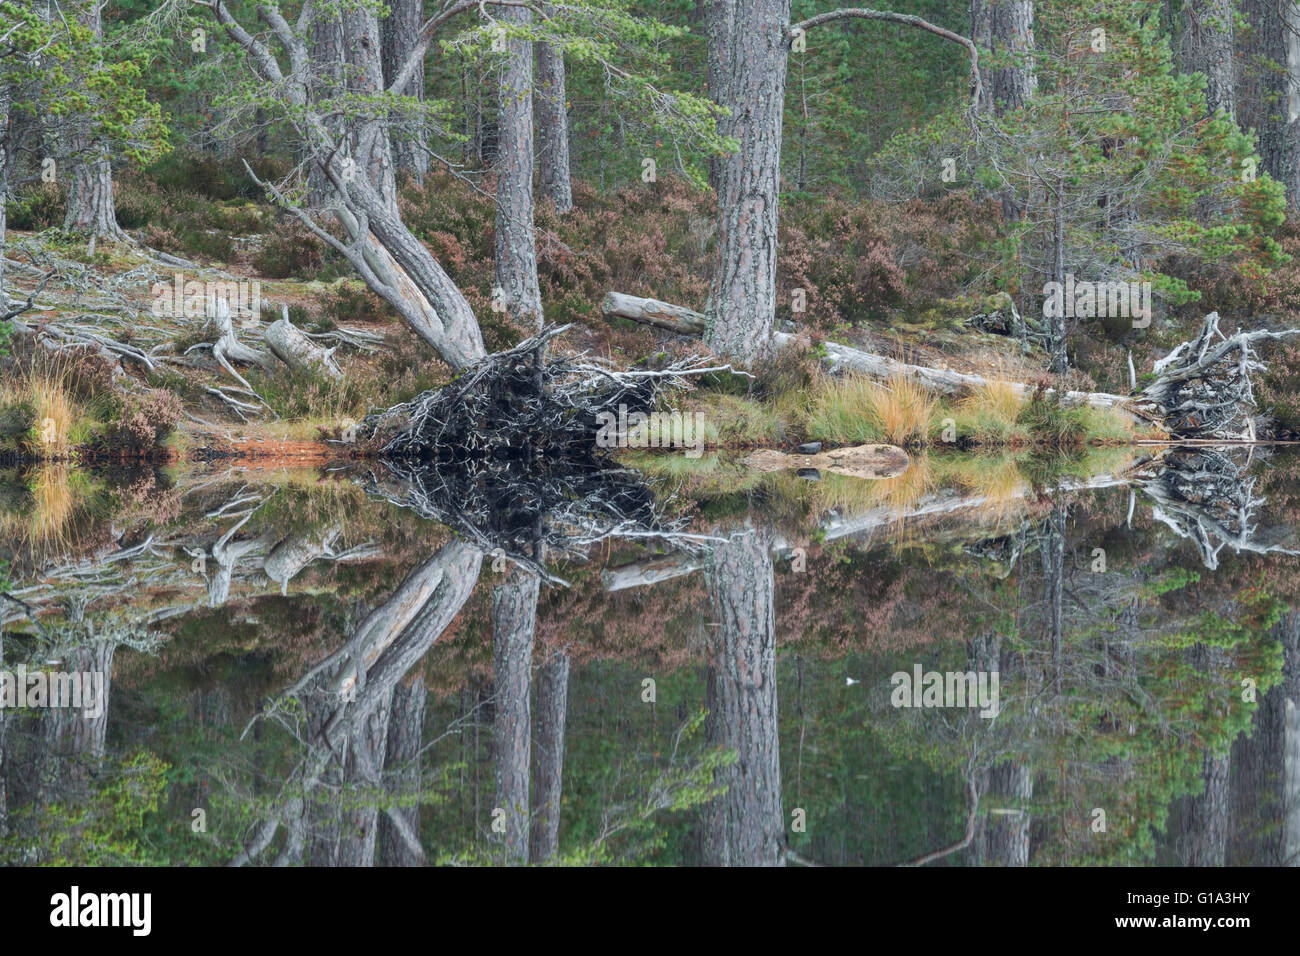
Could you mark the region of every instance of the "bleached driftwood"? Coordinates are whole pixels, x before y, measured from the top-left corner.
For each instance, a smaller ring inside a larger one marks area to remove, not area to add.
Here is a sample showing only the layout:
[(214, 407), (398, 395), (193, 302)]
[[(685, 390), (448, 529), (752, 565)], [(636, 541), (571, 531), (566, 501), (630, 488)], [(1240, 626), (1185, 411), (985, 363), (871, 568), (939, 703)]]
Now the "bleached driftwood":
[(1229, 337), (1219, 329), (1220, 315), (1213, 311), (1205, 317), (1200, 333), (1194, 340), (1182, 343), (1152, 367), (1157, 380), (1144, 389), (1131, 404), (1165, 421), (1172, 433), (1183, 437), (1255, 440), (1253, 410), (1256, 406), (1251, 380), (1252, 373), (1264, 371), (1266, 367), (1255, 350), (1258, 344), (1300, 334), (1300, 330), (1237, 332)]
[(285, 305), (282, 318), (271, 324), (263, 333), (263, 338), (272, 354), (293, 369), (318, 369), (335, 379), (342, 378), (342, 372), (333, 357), (337, 347), (325, 348), (318, 345), (292, 323)]

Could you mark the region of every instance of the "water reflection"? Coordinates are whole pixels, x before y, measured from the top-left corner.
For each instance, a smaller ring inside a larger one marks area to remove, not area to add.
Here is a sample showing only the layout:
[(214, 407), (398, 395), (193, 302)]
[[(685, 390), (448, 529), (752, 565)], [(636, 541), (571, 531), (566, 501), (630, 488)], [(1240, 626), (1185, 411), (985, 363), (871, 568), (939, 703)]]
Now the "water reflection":
[[(559, 863), (1040, 865), (1061, 863), (1280, 864), (1300, 859), (1300, 595), (1294, 527), (1297, 461), (1234, 449), (1196, 449), (1101, 463), (917, 459), (905, 473), (873, 483), (839, 476), (672, 474), (644, 486), (629, 474), (595, 476), (576, 493), (466, 485), (410, 475), (217, 470), (159, 478), (86, 476), (60, 534), (9, 538), (0, 669), (104, 672), (107, 707), (95, 718), (71, 709), (0, 709), (0, 842), (6, 862), (382, 865)], [(994, 718), (945, 692), (898, 707), (895, 674), (993, 674), (999, 698)], [(30, 495), (5, 520), (37, 523)], [(7, 484), (32, 488), (32, 476), (9, 475)]]

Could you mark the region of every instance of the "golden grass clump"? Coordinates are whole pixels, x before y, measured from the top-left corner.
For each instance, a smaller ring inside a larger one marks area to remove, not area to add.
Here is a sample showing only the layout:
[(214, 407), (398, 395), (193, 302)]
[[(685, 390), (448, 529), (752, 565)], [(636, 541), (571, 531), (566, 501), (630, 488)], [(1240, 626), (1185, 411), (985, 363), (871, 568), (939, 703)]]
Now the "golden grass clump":
[(43, 457), (51, 458), (64, 457), (77, 441), (88, 419), (86, 412), (73, 393), (72, 379), (75, 374), (68, 359), (41, 350), (32, 360), (19, 370), (7, 370), (0, 382), (0, 408), (26, 407), (31, 410), (32, 424), (20, 441)]
[(914, 445), (925, 439), (936, 407), (935, 397), (920, 385), (901, 376), (895, 376), (886, 383), (878, 383), (861, 376), (845, 376), (837, 378), (823, 377), (814, 387), (807, 428), (809, 437), (843, 444), (886, 442), (897, 445)]

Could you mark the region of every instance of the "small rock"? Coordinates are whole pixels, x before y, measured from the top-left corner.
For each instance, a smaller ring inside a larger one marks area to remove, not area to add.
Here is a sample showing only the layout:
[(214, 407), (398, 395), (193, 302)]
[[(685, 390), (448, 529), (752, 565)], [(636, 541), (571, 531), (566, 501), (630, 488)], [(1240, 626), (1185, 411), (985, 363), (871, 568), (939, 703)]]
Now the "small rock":
[(797, 453), (807, 455), (817, 454), (822, 450), (822, 442), (810, 442), (798, 446)]
[(802, 468), (797, 471), (797, 476), (806, 480), (813, 481), (821, 481), (821, 474), (819, 470), (815, 468)]

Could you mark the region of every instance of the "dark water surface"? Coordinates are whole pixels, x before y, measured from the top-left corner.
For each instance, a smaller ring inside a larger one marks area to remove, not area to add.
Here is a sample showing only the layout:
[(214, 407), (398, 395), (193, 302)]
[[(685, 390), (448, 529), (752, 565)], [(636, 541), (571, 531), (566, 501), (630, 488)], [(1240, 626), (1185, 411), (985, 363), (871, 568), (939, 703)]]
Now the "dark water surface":
[(1076, 863), (1275, 866), (1300, 855), (1300, 619), (1296, 521), (1300, 459), (1256, 450), (1196, 451), (1133, 468), (1136, 453), (1117, 449), (1063, 462), (1017, 457), (916, 458), (903, 476), (885, 481), (750, 474), (719, 460), (659, 462), (649, 483), (666, 513), (689, 523), (684, 551), (651, 537), (589, 534), (564, 515), (590, 559), (548, 558), (549, 583), (479, 543), (374, 495), (355, 472), (194, 468), (178, 474), (89, 474), (56, 468), (0, 476), (0, 560), (6, 561), (2, 669), (104, 674), (103, 707), (0, 709), (0, 845), (7, 863), (296, 864), (542, 863), (1051, 865)]

